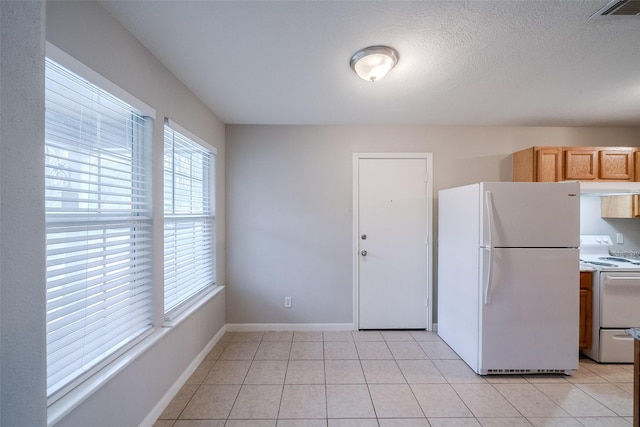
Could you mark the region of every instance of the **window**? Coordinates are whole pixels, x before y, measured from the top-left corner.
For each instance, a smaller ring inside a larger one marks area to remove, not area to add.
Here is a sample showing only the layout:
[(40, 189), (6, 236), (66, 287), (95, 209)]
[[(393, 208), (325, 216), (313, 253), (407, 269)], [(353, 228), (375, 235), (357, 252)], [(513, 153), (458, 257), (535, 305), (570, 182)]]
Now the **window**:
[(164, 129), (164, 307), (166, 320), (170, 320), (198, 295), (215, 285), (216, 266), (215, 261), (215, 226), (214, 183), (215, 153), (206, 149), (200, 144), (176, 130), (177, 125), (167, 120)]
[(45, 198), (46, 214), (47, 394), (52, 401), (140, 340), (153, 330), (150, 160), (149, 156), (151, 119), (136, 109), (47, 58), (45, 92)]

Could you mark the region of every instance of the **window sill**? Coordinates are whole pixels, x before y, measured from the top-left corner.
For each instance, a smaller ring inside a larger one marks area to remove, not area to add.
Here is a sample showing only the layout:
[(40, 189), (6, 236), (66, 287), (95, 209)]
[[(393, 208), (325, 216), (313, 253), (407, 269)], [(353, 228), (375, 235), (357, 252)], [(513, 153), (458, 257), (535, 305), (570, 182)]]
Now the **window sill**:
[(187, 305), (170, 320), (165, 320), (162, 327), (165, 328), (173, 328), (197, 311), (204, 305), (221, 292), (226, 287), (217, 285), (212, 287), (206, 291), (196, 299)]
[(47, 426), (54, 426), (114, 377), (157, 343), (175, 326), (189, 317), (223, 290), (225, 286), (217, 286), (212, 288), (195, 301), (169, 322), (165, 322), (163, 326), (153, 331), (144, 339), (121, 356), (47, 407)]
[(114, 361), (106, 366), (50, 405), (47, 410), (47, 426), (53, 426), (66, 416), (110, 380), (158, 342), (168, 331), (158, 329), (145, 338), (140, 342)]

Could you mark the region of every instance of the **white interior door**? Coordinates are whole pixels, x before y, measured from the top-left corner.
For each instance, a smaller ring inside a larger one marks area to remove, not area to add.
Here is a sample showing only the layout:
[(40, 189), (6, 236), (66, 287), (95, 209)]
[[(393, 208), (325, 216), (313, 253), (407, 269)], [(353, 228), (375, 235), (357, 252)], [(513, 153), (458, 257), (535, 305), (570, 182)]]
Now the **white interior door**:
[(358, 328), (363, 329), (423, 329), (429, 327), (429, 236), (430, 212), (428, 194), (428, 158), (420, 158), (357, 158), (356, 197), (355, 211), (357, 228), (356, 240), (357, 256), (356, 287), (358, 291)]

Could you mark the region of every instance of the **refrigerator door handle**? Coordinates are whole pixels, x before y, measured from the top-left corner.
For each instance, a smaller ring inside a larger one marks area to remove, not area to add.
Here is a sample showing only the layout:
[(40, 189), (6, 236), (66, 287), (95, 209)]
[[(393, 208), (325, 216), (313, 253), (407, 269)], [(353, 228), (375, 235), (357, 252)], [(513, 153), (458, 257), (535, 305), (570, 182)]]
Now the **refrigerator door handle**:
[(492, 266), (493, 262), (493, 255), (492, 248), (488, 247), (482, 247), (482, 249), (488, 252), (489, 257), (486, 277), (483, 288), (484, 292), (484, 304), (486, 305), (490, 304), (490, 291), (492, 286), (493, 276), (493, 270)]
[(488, 223), (488, 231), (487, 229), (488, 237), (487, 246), (492, 249), (493, 245), (492, 242), (493, 238), (494, 218), (494, 211), (492, 193), (491, 191), (485, 191), (485, 207), (487, 215)]
[(487, 213), (488, 225), (488, 245), (482, 247), (487, 251), (489, 256), (487, 272), (487, 277), (484, 284), (484, 304), (486, 305), (490, 304), (490, 294), (493, 278), (493, 246), (492, 242), (493, 238), (492, 233), (493, 233), (494, 211), (492, 195), (492, 191), (485, 191), (485, 208)]

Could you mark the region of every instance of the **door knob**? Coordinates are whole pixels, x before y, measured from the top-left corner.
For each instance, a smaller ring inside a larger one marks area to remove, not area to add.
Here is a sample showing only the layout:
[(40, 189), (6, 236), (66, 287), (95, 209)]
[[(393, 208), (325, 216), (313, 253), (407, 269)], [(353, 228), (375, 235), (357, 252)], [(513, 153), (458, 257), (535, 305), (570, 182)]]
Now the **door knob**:
[(362, 250), (361, 253), (362, 256), (367, 256), (367, 252), (366, 250)]

